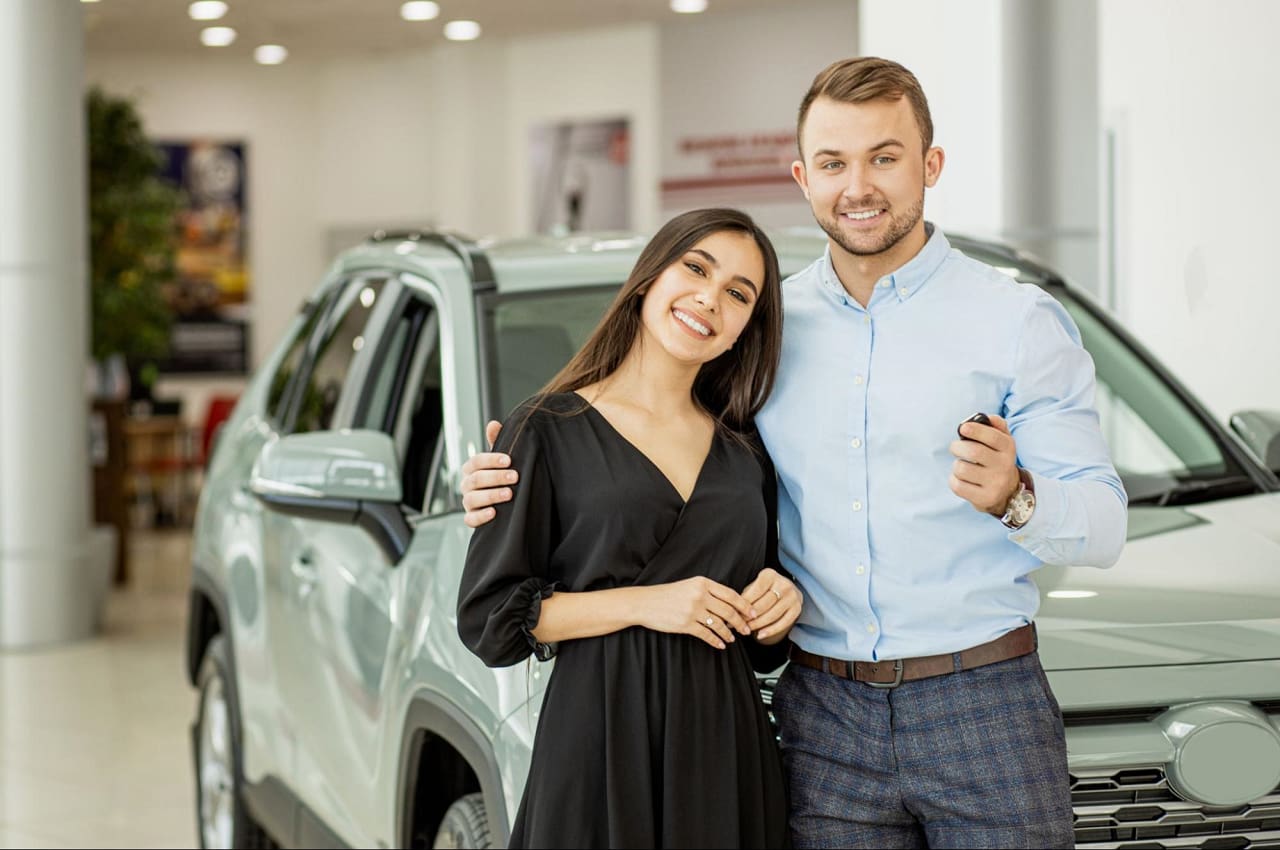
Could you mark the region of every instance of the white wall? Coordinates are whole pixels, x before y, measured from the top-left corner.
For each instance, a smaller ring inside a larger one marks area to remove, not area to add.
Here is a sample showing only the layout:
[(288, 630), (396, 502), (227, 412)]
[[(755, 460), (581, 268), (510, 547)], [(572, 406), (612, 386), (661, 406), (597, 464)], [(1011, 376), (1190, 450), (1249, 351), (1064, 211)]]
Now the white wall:
[(1267, 210), (1280, 191), (1280, 173), (1270, 165), (1273, 142), (1280, 134), (1280, 112), (1276, 108), (1280, 61), (1273, 42), (1280, 27), (1280, 5), (1270, 0), (1132, 0), (1099, 3), (1101, 97), (1104, 123), (1117, 130), (1117, 299), (1120, 316), (1221, 418), (1238, 409), (1265, 406), (1280, 409), (1280, 278), (1271, 255), (1276, 219)]

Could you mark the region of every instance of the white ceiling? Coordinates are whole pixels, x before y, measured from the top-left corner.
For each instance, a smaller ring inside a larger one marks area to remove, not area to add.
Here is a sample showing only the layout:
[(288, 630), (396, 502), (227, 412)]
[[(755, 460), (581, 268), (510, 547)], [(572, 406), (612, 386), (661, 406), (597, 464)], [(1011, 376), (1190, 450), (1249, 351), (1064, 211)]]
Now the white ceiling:
[(103, 0), (83, 4), (87, 49), (91, 52), (115, 52), (198, 55), (239, 54), (248, 58), (257, 44), (282, 43), (296, 59), (320, 59), (348, 54), (409, 49), (443, 43), (442, 27), (447, 20), (468, 19), (480, 22), (484, 38), (498, 38), (642, 22), (662, 22), (731, 14), (756, 8), (781, 6), (787, 0), (709, 0), (709, 9), (697, 16), (672, 13), (666, 0), (438, 0), (442, 15), (430, 22), (405, 22), (399, 15), (401, 0), (228, 0), (230, 12), (215, 24), (232, 26), (239, 32), (235, 44), (213, 49), (199, 44), (199, 30), (213, 22), (192, 21), (187, 14), (188, 0)]

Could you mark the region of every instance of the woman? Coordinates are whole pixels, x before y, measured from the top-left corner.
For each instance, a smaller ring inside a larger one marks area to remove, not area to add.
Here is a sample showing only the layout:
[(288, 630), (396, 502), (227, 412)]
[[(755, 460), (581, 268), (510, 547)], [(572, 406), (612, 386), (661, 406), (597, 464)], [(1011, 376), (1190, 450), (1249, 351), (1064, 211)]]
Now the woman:
[(586, 345), (540, 394), (517, 410), (503, 428), (497, 449), (509, 453), (521, 479), (513, 500), (472, 538), (460, 592), (458, 627), (464, 643), (491, 667), (559, 654), (543, 701), (525, 793), (512, 831), (511, 847), (780, 847), (787, 842), (785, 793), (778, 753), (751, 667), (768, 671), (783, 663), (784, 639), (800, 611), (800, 593), (776, 566), (775, 484), (771, 465), (751, 433), (753, 417), (772, 387), (782, 339), (780, 277), (772, 245), (750, 218), (734, 210), (710, 209), (681, 214), (662, 228), (643, 250), (627, 282)]

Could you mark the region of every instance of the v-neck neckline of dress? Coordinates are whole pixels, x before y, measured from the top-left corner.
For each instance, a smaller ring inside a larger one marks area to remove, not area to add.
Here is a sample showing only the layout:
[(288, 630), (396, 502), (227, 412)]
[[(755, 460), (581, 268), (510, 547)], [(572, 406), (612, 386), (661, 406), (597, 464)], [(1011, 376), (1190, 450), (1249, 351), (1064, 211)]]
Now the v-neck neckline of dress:
[(671, 493), (675, 495), (680, 502), (682, 511), (692, 500), (697, 493), (720, 436), (718, 428), (713, 430), (712, 440), (703, 459), (688, 498), (684, 497), (671, 479), (652, 458), (622, 433), (606, 416), (584, 397), (575, 391), (573, 392), (600, 421), (623, 443), (639, 456), (666, 484)]

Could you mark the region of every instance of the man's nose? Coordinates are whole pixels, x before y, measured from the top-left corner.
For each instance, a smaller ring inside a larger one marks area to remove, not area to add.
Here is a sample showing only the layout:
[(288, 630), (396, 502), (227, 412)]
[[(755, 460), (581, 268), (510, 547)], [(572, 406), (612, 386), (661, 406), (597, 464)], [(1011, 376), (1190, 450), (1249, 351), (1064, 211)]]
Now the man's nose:
[(846, 171), (846, 181), (842, 193), (844, 197), (852, 201), (863, 199), (871, 194), (871, 184), (867, 170), (858, 165), (851, 165)]

